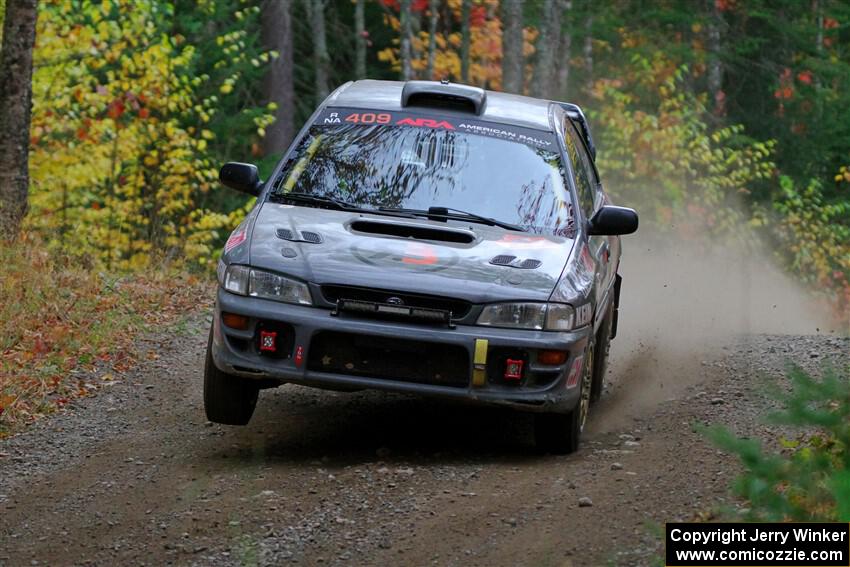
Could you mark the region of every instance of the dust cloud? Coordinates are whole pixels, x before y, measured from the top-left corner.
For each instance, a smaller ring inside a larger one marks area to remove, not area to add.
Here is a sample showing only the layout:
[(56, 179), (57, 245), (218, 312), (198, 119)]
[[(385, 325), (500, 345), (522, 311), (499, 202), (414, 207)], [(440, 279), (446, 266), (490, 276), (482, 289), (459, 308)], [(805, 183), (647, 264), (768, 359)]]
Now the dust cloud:
[(624, 238), (620, 272), (624, 279), (621, 298), (618, 335), (612, 343), (608, 377), (611, 392), (596, 411), (606, 415), (594, 429), (615, 427), (665, 400), (676, 397), (688, 386), (703, 380), (711, 370), (709, 364), (731, 345), (746, 340), (747, 335), (762, 333), (808, 335), (835, 331), (836, 324), (804, 290), (771, 261), (772, 255), (763, 248), (754, 251), (711, 246), (710, 239), (686, 240), (655, 236), (646, 232)]

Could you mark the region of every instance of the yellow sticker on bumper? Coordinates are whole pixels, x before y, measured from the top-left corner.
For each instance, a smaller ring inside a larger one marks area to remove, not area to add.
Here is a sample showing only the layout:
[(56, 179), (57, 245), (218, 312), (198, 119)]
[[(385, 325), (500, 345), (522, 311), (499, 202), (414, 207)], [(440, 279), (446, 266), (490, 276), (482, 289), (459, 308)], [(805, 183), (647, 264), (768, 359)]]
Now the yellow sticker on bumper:
[(476, 339), (475, 344), (473, 375), (473, 386), (484, 386), (486, 382), (486, 367), (488, 348), (488, 340), (484, 339)]

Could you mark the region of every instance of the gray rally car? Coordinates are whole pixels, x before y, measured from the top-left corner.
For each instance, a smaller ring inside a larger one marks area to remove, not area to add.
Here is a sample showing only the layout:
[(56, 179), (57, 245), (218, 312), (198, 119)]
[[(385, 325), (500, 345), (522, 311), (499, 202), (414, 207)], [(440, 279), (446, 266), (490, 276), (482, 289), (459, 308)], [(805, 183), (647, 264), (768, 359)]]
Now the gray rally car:
[(575, 451), (591, 404), (601, 393), (609, 341), (616, 335), (621, 235), (635, 232), (639, 222), (634, 210), (612, 206), (599, 181), (592, 138), (582, 111), (575, 105), (494, 92), (446, 82), (362, 80), (341, 85), (316, 110), (265, 183), (253, 165), (231, 162), (221, 168), (220, 180), (226, 186), (258, 196), (257, 204), (227, 241), (218, 269), (218, 292), (205, 369), (204, 404), (211, 422), (246, 425), (255, 409), (259, 389), (289, 383), (339, 390), (378, 389), (502, 405), (534, 412), (536, 441), (543, 450), (562, 453)]

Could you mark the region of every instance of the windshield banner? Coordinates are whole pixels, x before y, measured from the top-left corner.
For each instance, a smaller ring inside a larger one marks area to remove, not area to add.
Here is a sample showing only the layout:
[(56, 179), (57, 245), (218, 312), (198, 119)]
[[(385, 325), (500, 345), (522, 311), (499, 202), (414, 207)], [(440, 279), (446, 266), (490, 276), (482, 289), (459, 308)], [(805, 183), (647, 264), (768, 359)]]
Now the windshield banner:
[(556, 138), (552, 133), (508, 124), (473, 120), (464, 117), (428, 114), (416, 112), (375, 110), (360, 108), (329, 107), (323, 110), (314, 122), (314, 126), (333, 126), (349, 124), (364, 125), (378, 125), (401, 126), (463, 132), (517, 142), (557, 152)]

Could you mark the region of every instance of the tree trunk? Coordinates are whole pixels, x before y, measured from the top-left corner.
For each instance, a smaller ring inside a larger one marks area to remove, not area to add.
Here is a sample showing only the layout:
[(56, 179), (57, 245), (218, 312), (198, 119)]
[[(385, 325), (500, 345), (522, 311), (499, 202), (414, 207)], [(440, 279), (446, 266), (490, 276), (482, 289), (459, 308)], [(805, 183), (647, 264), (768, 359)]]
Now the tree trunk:
[(553, 86), (555, 75), (555, 58), (560, 42), (561, 18), (561, 9), (557, 0), (544, 0), (543, 9), (543, 21), (537, 43), (537, 54), (532, 86), (532, 95), (541, 98), (548, 98), (552, 96)]
[(361, 79), (366, 77), (367, 33), (365, 27), (365, 21), (364, 10), (365, 0), (357, 0), (355, 7), (355, 79)]
[(593, 37), (592, 31), (593, 23), (593, 15), (591, 14), (585, 18), (585, 36), (583, 53), (584, 57), (586, 77), (585, 78), (587, 91), (591, 91), (593, 86), (593, 45), (592, 47)]
[(400, 53), (402, 62), (401, 77), (404, 80), (409, 80), (413, 78), (411, 44), (412, 29), (411, 16), (411, 0), (401, 0), (400, 5)]
[(284, 152), (295, 135), (294, 116), (295, 108), (294, 81), (293, 40), (291, 13), (291, 0), (265, 0), (262, 6), (262, 36), (264, 48), (278, 52), (278, 57), (270, 63), (265, 80), (265, 88), (266, 100), (277, 105), (275, 112), (275, 122), (267, 128), (263, 143), (264, 155), (279, 155)]
[(824, 21), (822, 4), (820, 0), (812, 0), (812, 9), (815, 16), (817, 29), (816, 40), (816, 51), (820, 56), (823, 52), (824, 38)]
[(427, 79), (432, 80), (434, 79), (434, 68), (436, 52), (436, 42), (437, 28), (439, 16), (438, 8), (439, 0), (429, 0), (429, 41), (428, 50)]
[(502, 4), (502, 19), (503, 23), (502, 46), (502, 89), (506, 92), (523, 93), (523, 69), (524, 65), (523, 48), (523, 0), (504, 0)]
[(470, 24), (471, 8), (471, 0), (462, 0), (462, 29), (461, 60), (461, 82), (469, 84), (470, 62), (471, 34)]
[[(817, 57), (822, 59), (824, 50), (824, 23), (823, 4), (821, 0), (813, 0), (812, 7), (816, 23), (817, 30), (815, 48)], [(820, 94), (821, 84), (820, 73), (815, 73), (815, 86), (818, 92), (817, 101), (817, 110), (819, 119), (822, 114), (822, 98)]]
[(22, 220), (27, 211), (29, 177), (28, 162), (32, 91), (32, 62), (37, 14), (37, 0), (6, 0), (2, 45), (0, 53), (0, 239), (11, 240), (17, 238)]
[(326, 0), (305, 0), (310, 21), (310, 25), (313, 39), (314, 86), (317, 104), (321, 103), (329, 93), (329, 80), (328, 76), (329, 60), (325, 24), (325, 11)]
[(720, 57), (721, 51), (721, 38), (723, 22), (723, 17), (715, 1), (711, 1), (711, 14), (708, 20), (708, 43), (709, 51), (708, 74), (708, 88), (714, 102), (714, 111), (716, 115), (721, 115), (725, 114), (725, 94), (723, 91), (723, 64)]
[[(569, 24), (564, 32), (562, 32), (558, 55), (558, 60), (556, 63), (558, 70), (557, 76), (556, 97), (563, 100), (569, 100), (569, 84), (570, 64), (572, 44), (572, 28)], [(572, 0), (559, 0), (559, 8), (563, 13), (565, 17), (569, 18), (569, 14), (572, 9)]]

